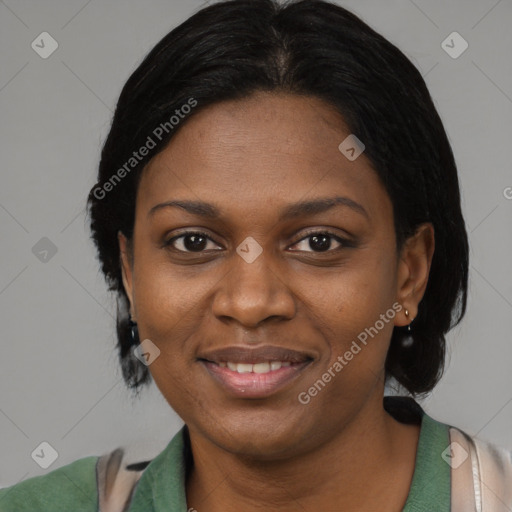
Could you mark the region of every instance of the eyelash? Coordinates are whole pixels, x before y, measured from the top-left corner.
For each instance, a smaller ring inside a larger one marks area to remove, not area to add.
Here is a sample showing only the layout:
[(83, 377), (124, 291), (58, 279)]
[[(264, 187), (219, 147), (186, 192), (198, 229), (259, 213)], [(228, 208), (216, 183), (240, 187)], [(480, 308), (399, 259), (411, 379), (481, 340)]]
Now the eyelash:
[[(320, 230), (318, 231), (313, 231), (308, 233), (303, 237), (292, 245), (295, 245), (314, 236), (323, 235), (327, 235), (341, 244), (341, 247), (333, 249), (329, 249), (326, 251), (297, 251), (300, 252), (307, 252), (317, 254), (322, 254), (335, 252), (344, 248), (355, 247), (354, 243), (335, 234), (328, 230)], [(171, 245), (177, 240), (188, 236), (195, 235), (203, 237), (215, 243), (216, 243), (208, 234), (198, 231), (187, 231), (170, 239), (164, 243), (164, 247), (169, 247), (181, 253), (188, 254), (200, 254), (205, 252), (204, 250), (195, 252), (177, 249)]]

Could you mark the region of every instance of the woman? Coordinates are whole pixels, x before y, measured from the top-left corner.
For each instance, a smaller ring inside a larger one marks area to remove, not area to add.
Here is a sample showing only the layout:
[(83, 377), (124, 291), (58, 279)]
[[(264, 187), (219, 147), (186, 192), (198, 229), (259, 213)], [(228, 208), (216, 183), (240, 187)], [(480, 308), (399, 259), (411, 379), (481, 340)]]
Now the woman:
[[(0, 510), (253, 511), (394, 511), (511, 510), (511, 456), (430, 418), (411, 397), (431, 392), (442, 374), (446, 334), (465, 314), (468, 272), (468, 240), (461, 211), (457, 169), (445, 132), (420, 73), (397, 48), (343, 8), (318, 0), (305, 0), (282, 6), (272, 0), (237, 0), (215, 4), (200, 11), (159, 41), (124, 86), (101, 158), (98, 181), (89, 194), (92, 235), (109, 288), (118, 294), (118, 344), (124, 379), (136, 390), (151, 378), (186, 425), (154, 460), (127, 465), (122, 449), (100, 457), (89, 457), (0, 492)], [(385, 384), (395, 382), (408, 396), (383, 399)]]

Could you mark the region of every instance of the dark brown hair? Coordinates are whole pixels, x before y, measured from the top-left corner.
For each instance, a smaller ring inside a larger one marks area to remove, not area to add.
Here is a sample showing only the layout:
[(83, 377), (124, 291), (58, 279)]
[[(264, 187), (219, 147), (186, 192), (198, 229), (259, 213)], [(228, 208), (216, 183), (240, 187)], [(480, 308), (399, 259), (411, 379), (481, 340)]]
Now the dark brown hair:
[[(387, 377), (393, 377), (414, 395), (431, 391), (442, 374), (445, 355), (445, 334), (463, 318), (466, 309), (468, 270), (468, 240), (461, 209), (457, 169), (446, 133), (421, 74), (400, 50), (349, 11), (323, 0), (293, 1), (282, 5), (273, 0), (235, 0), (216, 3), (199, 11), (169, 33), (155, 46), (129, 78), (122, 90), (110, 130), (102, 151), (97, 184), (91, 189), (88, 201), (92, 235), (109, 289), (118, 294), (117, 336), (123, 375), (128, 386), (136, 390), (150, 378), (149, 370), (134, 357), (129, 332), (127, 299), (122, 283), (117, 231), (121, 230), (130, 240), (133, 234), (137, 186), (145, 164), (166, 146), (178, 129), (172, 129), (171, 117), (180, 114), (179, 128), (206, 106), (226, 100), (246, 97), (255, 91), (282, 91), (321, 98), (339, 112), (351, 130), (366, 146), (365, 153), (385, 187), (393, 204), (397, 250), (422, 222), (431, 222), (435, 228), (436, 245), (427, 288), (412, 327), (413, 344), (407, 347), (401, 344), (407, 330), (395, 326), (386, 363)], [(159, 126), (165, 126), (154, 139), (155, 147), (135, 162), (129, 160)], [(186, 116), (181, 108), (192, 99), (198, 103)]]

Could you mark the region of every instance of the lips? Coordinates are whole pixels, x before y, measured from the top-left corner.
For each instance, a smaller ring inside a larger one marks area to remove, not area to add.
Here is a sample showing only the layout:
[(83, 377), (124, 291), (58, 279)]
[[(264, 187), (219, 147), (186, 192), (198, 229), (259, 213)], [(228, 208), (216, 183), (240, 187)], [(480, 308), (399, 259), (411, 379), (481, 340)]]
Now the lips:
[(314, 358), (311, 354), (275, 346), (266, 346), (254, 348), (234, 346), (203, 353), (198, 359), (213, 379), (222, 385), (223, 390), (234, 397), (243, 398), (265, 398), (279, 391), (287, 384), (298, 377)]
[(265, 346), (253, 348), (236, 346), (233, 346), (204, 353), (199, 356), (199, 358), (213, 363), (230, 362), (237, 364), (255, 364), (267, 361), (269, 362), (276, 361), (295, 363), (301, 363), (313, 359), (310, 354), (276, 346)]

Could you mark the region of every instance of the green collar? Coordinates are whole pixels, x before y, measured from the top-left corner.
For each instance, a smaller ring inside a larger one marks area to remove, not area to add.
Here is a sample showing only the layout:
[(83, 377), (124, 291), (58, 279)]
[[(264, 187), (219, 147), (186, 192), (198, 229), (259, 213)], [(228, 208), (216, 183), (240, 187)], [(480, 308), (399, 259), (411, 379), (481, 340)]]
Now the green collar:
[(438, 512), (450, 512), (451, 484), (451, 467), (442, 459), (441, 454), (450, 445), (448, 426), (438, 422), (423, 412), (421, 423), (421, 429), (417, 453), (415, 470), (409, 494), (403, 512), (430, 512), (434, 510)]
[[(429, 417), (415, 402), (416, 414), (421, 414), (421, 429), (417, 453), (416, 465), (409, 495), (403, 512), (450, 512), (450, 468), (441, 457), (441, 453), (449, 444), (449, 434), (447, 426)], [(173, 438), (164, 450), (147, 466), (135, 489), (129, 512), (187, 512), (185, 481), (187, 458), (186, 425)]]
[(151, 462), (144, 471), (135, 488), (133, 498), (128, 512), (187, 512), (185, 488), (186, 463), (185, 454), (185, 432), (186, 426), (183, 426), (176, 434), (164, 450), (155, 458)]

